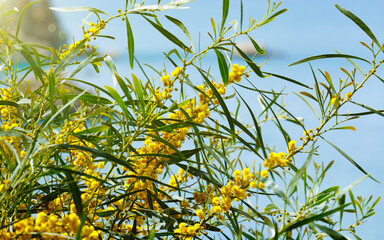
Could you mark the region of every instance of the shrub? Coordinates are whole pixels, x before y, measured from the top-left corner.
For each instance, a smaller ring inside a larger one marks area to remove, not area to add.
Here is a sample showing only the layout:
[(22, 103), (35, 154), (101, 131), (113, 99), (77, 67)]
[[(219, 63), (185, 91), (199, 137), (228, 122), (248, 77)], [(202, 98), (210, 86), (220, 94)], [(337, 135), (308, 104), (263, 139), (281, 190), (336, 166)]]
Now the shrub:
[[(347, 239), (344, 235), (357, 237), (354, 229), (374, 213), (374, 208), (380, 199), (356, 197), (350, 189), (369, 176), (362, 168), (337, 146), (329, 143), (363, 173), (363, 177), (347, 187), (331, 186), (322, 187), (322, 183), (332, 165), (315, 160), (319, 139), (325, 139), (324, 134), (335, 129), (355, 130), (347, 122), (364, 113), (344, 114), (343, 110), (381, 65), (382, 47), (367, 26), (354, 14), (338, 6), (339, 11), (355, 22), (374, 42), (365, 46), (373, 52), (371, 61), (355, 56), (337, 53), (310, 57), (293, 64), (298, 64), (319, 59), (346, 58), (356, 67), (351, 73), (343, 69), (345, 75), (335, 82), (326, 71), (321, 71), (321, 80), (314, 75), (313, 88), (278, 74), (264, 72), (253, 60), (255, 56), (266, 53), (249, 34), (286, 11), (277, 3), (269, 4), (265, 15), (259, 22), (251, 17), (248, 24), (243, 23), (243, 16), (231, 26), (227, 22), (229, 0), (223, 0), (221, 21), (211, 19), (213, 30), (210, 34), (212, 41), (206, 48), (197, 49), (187, 29), (181, 20), (163, 14), (165, 10), (181, 8), (190, 1), (180, 0), (156, 5), (135, 4), (127, 0), (125, 9), (109, 14), (99, 9), (84, 7), (55, 10), (90, 12), (98, 21), (85, 23), (83, 37), (57, 49), (18, 40), (18, 32), (10, 31), (7, 24), (2, 25), (1, 33), (2, 86), (0, 96), (1, 125), (0, 130), (0, 191), (0, 239), (204, 239), (222, 238), (273, 239), (321, 239), (328, 236), (334, 239)], [(174, 44), (175, 48), (166, 54), (164, 69), (147, 68), (135, 59), (133, 34), (129, 20), (131, 14), (140, 15), (156, 30)], [(315, 129), (310, 129), (280, 102), (285, 92), (260, 90), (252, 80), (267, 77), (278, 77), (303, 90), (300, 96), (318, 116), (320, 122)], [(114, 38), (103, 34), (104, 29), (117, 19), (122, 19), (126, 30), (131, 76), (119, 76), (111, 56), (99, 54), (96, 45), (99, 38)], [(110, 68), (115, 85), (102, 87), (75, 76), (87, 66), (92, 66), (97, 73), (100, 68)], [(273, 123), (286, 142), (284, 147), (263, 139), (265, 123)], [(248, 57), (236, 44), (235, 39), (242, 35), (249, 37), (257, 54)], [(190, 43), (185, 43), (167, 29), (164, 17), (183, 31)], [(256, 94), (264, 109), (256, 110), (242, 95), (243, 90)], [(216, 54), (218, 66), (209, 66), (200, 63), (209, 54)], [(12, 19), (14, 11), (2, 12), (2, 22), (21, 21), (24, 10), (16, 20)], [(239, 108), (248, 110), (250, 122), (243, 122), (238, 115)], [(366, 62), (372, 66), (370, 72), (362, 72), (355, 61)], [(294, 123), (301, 134), (287, 132), (284, 122)], [(242, 64), (232, 62), (235, 52), (243, 59)], [(40, 85), (35, 89), (29, 88), (28, 81), (37, 81)], [(216, 76), (210, 73), (210, 67), (218, 67), (220, 75)], [(352, 221), (342, 222), (346, 215), (354, 217)], [(28, 66), (19, 65), (21, 55)], [(79, 88), (78, 83), (86, 84), (90, 89)], [(366, 106), (370, 112), (383, 114)]]

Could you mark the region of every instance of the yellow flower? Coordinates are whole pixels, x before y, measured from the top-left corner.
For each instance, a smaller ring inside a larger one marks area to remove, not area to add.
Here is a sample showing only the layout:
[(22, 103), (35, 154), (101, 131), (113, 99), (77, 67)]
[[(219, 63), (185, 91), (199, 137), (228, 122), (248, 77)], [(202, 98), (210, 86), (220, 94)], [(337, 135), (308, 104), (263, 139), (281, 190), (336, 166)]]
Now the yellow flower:
[(348, 100), (352, 97), (352, 93), (351, 92), (347, 92), (346, 95), (346, 99)]
[(200, 220), (203, 220), (205, 217), (204, 211), (201, 209), (197, 209), (196, 212), (197, 217), (198, 216)]
[(212, 208), (212, 212), (218, 214), (221, 212), (222, 212), (222, 208), (219, 206), (213, 206)]
[(289, 141), (288, 145), (287, 152), (292, 155), (294, 152), (296, 148), (295, 142), (296, 143), (294, 140), (290, 140), (292, 141)]
[(176, 67), (176, 69), (175, 70), (171, 72), (171, 76), (174, 77), (180, 74), (182, 70), (180, 67)]

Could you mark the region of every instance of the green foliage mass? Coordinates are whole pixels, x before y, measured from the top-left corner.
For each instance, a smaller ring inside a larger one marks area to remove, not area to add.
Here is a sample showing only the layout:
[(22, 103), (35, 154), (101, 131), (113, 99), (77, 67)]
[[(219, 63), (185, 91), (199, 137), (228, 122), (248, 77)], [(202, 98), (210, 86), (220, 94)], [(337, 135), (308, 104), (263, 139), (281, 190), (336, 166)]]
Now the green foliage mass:
[[(255, 62), (255, 57), (266, 53), (250, 35), (285, 12), (280, 3), (268, 3), (265, 16), (258, 20), (251, 16), (243, 16), (244, 3), (240, 0), (240, 9), (231, 9), (229, 0), (222, 0), (221, 19), (211, 19), (212, 30), (209, 34), (211, 41), (205, 48), (195, 42), (182, 20), (163, 14), (170, 9), (183, 9), (191, 1), (181, 0), (148, 5), (143, 1), (128, 1), (114, 13), (88, 7), (54, 8), (55, 11), (82, 11), (97, 21), (85, 21), (82, 38), (56, 49), (34, 43), (20, 41), (18, 32), (25, 11), (30, 11), (29, 5), (15, 18), (17, 11), (1, 11), (0, 39), (1, 78), (0, 101), (0, 239), (322, 239), (328, 237), (335, 239), (359, 238), (354, 229), (375, 213), (374, 208), (380, 199), (360, 197), (351, 189), (367, 177), (369, 181), (377, 181), (340, 148), (325, 138), (335, 129), (356, 130), (349, 122), (363, 115), (376, 114), (383, 116), (383, 112), (361, 104), (352, 100), (370, 79), (377, 76), (376, 71), (384, 61), (383, 48), (367, 25), (353, 13), (337, 5), (337, 9), (366, 33), (373, 44), (363, 44), (372, 54), (371, 59), (339, 53), (308, 57), (291, 65), (300, 64), (320, 59), (345, 58), (355, 67), (351, 72), (341, 68), (343, 75), (337, 78), (326, 71), (313, 72), (313, 82), (310, 86), (279, 74), (263, 71), (263, 66)], [(144, 64), (135, 58), (135, 32), (130, 23), (132, 14), (141, 16), (157, 32), (173, 43), (175, 48), (165, 54), (164, 68), (160, 69)], [(124, 20), (121, 27), (126, 30), (129, 59), (126, 64), (133, 70), (130, 76), (119, 76), (112, 58), (99, 52), (96, 46), (99, 38), (115, 38), (102, 34), (111, 21)], [(328, 143), (364, 174), (362, 178), (347, 186), (324, 186), (323, 182), (334, 161), (327, 163), (317, 158), (319, 145)], [(304, 102), (317, 117), (318, 121), (310, 123), (312, 130), (281, 101), (288, 92), (275, 89), (271, 91), (259, 89), (255, 80), (261, 78), (279, 78), (298, 89), (296, 96)], [(109, 69), (114, 82), (114, 86), (100, 86), (76, 77), (88, 65), (98, 72), (103, 68)], [(284, 140), (285, 147), (265, 138), (268, 125), (274, 126)], [(254, 55), (246, 54), (235, 42), (242, 35), (248, 37), (254, 48)], [(358, 105), (366, 108), (367, 112), (348, 114), (345, 109), (348, 105)], [(256, 96), (262, 108), (258, 109), (244, 96), (244, 92), (250, 92)], [(203, 61), (209, 53), (217, 57), (217, 65), (207, 67)], [(228, 14), (232, 11), (241, 11), (240, 18), (228, 23)], [(184, 36), (171, 32), (168, 25), (176, 25)], [(246, 112), (249, 122), (244, 122), (239, 115), (239, 109)], [(359, 64), (369, 65), (371, 70), (364, 72)], [(286, 128), (287, 124), (295, 125), (296, 130), (291, 132)], [(241, 65), (233, 62), (236, 55), (241, 58)], [(9, 28), (9, 24), (16, 21), (16, 31)], [(210, 68), (218, 68), (218, 75), (211, 74)]]

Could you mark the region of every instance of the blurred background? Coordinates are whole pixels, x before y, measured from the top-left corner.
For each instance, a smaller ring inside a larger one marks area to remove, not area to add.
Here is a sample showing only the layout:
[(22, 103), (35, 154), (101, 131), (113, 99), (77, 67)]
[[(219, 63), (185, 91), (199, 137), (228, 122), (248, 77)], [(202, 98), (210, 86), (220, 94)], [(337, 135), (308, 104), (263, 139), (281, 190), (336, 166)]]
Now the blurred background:
[[(266, 56), (254, 59), (258, 65), (269, 59), (261, 70), (287, 76), (313, 87), (313, 77), (308, 64), (288, 67), (289, 64), (306, 57), (327, 53), (334, 53), (335, 49), (343, 53), (372, 59), (370, 53), (360, 42), (372, 43), (363, 31), (334, 7), (335, 3), (353, 12), (367, 24), (380, 42), (384, 42), (383, 13), (384, 1), (378, 0), (362, 1), (358, 0), (340, 1), (328, 1), (286, 0), (281, 5), (280, 9), (287, 7), (288, 11), (278, 17), (272, 22), (254, 31), (251, 35), (266, 51)], [(112, 15), (117, 14), (117, 9), (125, 7), (125, 1), (121, 0), (106, 1), (100, 0), (65, 0), (42, 0), (27, 11), (21, 26), (22, 39), (28, 41), (37, 41), (57, 48), (63, 44), (82, 38), (81, 26), (86, 22), (96, 19), (87, 12), (51, 12), (48, 7), (90, 6), (101, 9)], [(384, 122), (382, 117), (370, 115), (348, 124), (356, 127), (357, 131), (335, 131), (324, 136), (346, 152), (363, 168), (381, 182), (384, 182), (384, 158), (382, 152), (384, 148)], [(211, 42), (207, 32), (212, 32), (210, 17), (214, 18), (218, 24), (221, 20), (221, 0), (197, 0), (186, 5), (189, 9), (167, 11), (165, 14), (175, 17), (182, 21), (191, 33), (196, 47), (199, 41), (202, 49)], [(159, 69), (163, 69), (164, 53), (175, 47), (168, 40), (156, 31), (141, 16), (133, 15), (129, 17), (135, 40), (135, 57), (140, 61)], [(97, 39), (97, 46), (102, 53), (109, 54), (114, 60), (120, 75), (129, 77), (131, 71), (128, 60), (125, 24), (122, 20), (116, 19), (100, 34), (113, 35), (115, 39)], [(320, 155), (315, 158), (317, 162), (335, 160), (335, 164), (325, 183), (324, 188), (336, 183), (343, 188), (364, 175), (351, 164), (344, 157), (325, 142), (319, 142), (320, 146), (319, 151)], [(271, 78), (262, 79), (253, 74), (250, 79), (260, 89), (278, 91), (284, 89), (289, 95), (284, 98), (293, 114), (304, 118), (308, 128), (316, 128), (317, 119), (308, 107), (292, 93), (304, 90), (290, 83)], [(384, 109), (384, 84), (377, 79), (371, 79), (353, 100), (377, 109)], [(382, 200), (376, 208), (377, 214), (356, 230), (364, 239), (384, 239), (380, 234), (384, 226), (384, 204)], [(319, 60), (311, 64), (320, 80), (322, 75), (316, 70), (319, 68), (330, 73), (334, 81), (345, 76), (339, 68), (350, 70), (354, 68), (347, 60)], [(244, 0), (244, 25), (248, 25), (248, 16), (260, 21), (266, 10), (267, 0)], [(77, 75), (78, 78), (102, 85), (112, 85), (112, 78), (107, 68), (96, 74), (93, 68), (88, 68)], [(354, 189), (355, 195), (359, 194), (363, 197), (384, 195), (384, 186), (369, 179), (367, 179)], [(231, 1), (228, 23), (234, 19), (239, 19), (240, 13), (239, 1)], [(275, 131), (264, 131), (267, 141), (271, 146), (285, 143), (281, 137), (277, 138)], [(165, 18), (158, 18), (166, 27), (183, 41), (187, 43), (185, 36), (177, 27), (172, 26)], [(216, 56), (208, 54), (205, 64), (212, 67), (212, 73), (219, 77)], [(29, 0), (16, 0), (6, 2), (8, 9), (17, 6), (20, 10)], [(245, 98), (250, 100), (256, 109), (260, 107), (253, 93), (246, 93)], [(248, 45), (247, 39), (240, 38), (236, 41), (246, 49)], [(362, 112), (366, 109), (350, 106), (348, 112)], [(302, 133), (291, 132), (292, 139), (298, 139)], [(367, 64), (361, 63), (363, 69), (370, 69)], [(384, 77), (384, 70), (379, 70), (378, 74)], [(242, 59), (234, 59), (234, 62), (242, 63)], [(157, 1), (147, 1), (147, 4), (155, 4)], [(133, 71), (137, 75), (139, 71), (137, 67)]]

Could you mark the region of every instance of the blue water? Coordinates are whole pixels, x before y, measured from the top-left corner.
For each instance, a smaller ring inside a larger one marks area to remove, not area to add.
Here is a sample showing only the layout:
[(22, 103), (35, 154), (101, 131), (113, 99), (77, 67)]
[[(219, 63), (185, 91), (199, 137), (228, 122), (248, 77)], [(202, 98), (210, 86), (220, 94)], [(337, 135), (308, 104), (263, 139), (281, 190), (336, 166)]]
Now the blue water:
[[(313, 87), (312, 73), (307, 65), (288, 67), (290, 63), (312, 55), (330, 53), (335, 49), (345, 53), (368, 57), (370, 53), (358, 42), (363, 41), (370, 42), (363, 32), (333, 6), (335, 2), (297, 0), (283, 2), (282, 7), (290, 10), (273, 22), (251, 34), (253, 38), (266, 48), (269, 60), (262, 70), (276, 73), (287, 76)], [(367, 116), (347, 124), (356, 127), (357, 131), (340, 130), (325, 134), (326, 138), (337, 145), (377, 179), (383, 183), (384, 161), (382, 155), (384, 133), (383, 118), (379, 116)], [(164, 56), (161, 51), (170, 50), (172, 46), (166, 39), (156, 32), (139, 16), (129, 16), (135, 36), (136, 57), (140, 61), (161, 69), (163, 65)], [(166, 13), (182, 20), (190, 31), (196, 47), (201, 31), (201, 45), (205, 46), (210, 43), (207, 31), (212, 32), (209, 19), (212, 15), (218, 24), (220, 19), (221, 1), (206, 0), (192, 2), (190, 10), (173, 10)], [(335, 184), (345, 187), (364, 175), (354, 167), (342, 156), (325, 142), (319, 142), (319, 156), (315, 156), (316, 162), (336, 160), (334, 166), (331, 170), (324, 184), (329, 186)], [(282, 80), (271, 78), (262, 79), (252, 74), (250, 79), (259, 89), (279, 91), (284, 88), (289, 95), (283, 98), (294, 115), (303, 117), (308, 128), (316, 127), (316, 119), (311, 111), (292, 91), (298, 92), (304, 90)], [(104, 34), (112, 34), (117, 40), (104, 39), (97, 43), (102, 52), (113, 54), (118, 71), (121, 76), (130, 76), (131, 71), (128, 64), (126, 42), (125, 23), (117, 19)], [(367, 23), (380, 41), (384, 37), (382, 12), (384, 1), (373, 0), (366, 3), (356, 0), (339, 3), (353, 12)], [(376, 109), (384, 109), (382, 97), (384, 86), (378, 79), (371, 79), (354, 99)], [(376, 208), (376, 215), (372, 217), (362, 226), (357, 228), (357, 233), (364, 239), (381, 239), (381, 231), (383, 226), (384, 206), (382, 202)], [(52, 4), (57, 7), (88, 5), (102, 9), (110, 13), (116, 13), (116, 8), (124, 8), (125, 1), (88, 1), (80, 3), (73, 0), (64, 1), (52, 0)], [(67, 31), (69, 36), (74, 35), (76, 39), (82, 36), (80, 26), (81, 19), (86, 17), (88, 13), (57, 13), (63, 28)], [(321, 79), (318, 68), (328, 71), (336, 82), (339, 77), (345, 76), (339, 69), (340, 65), (349, 71), (354, 68), (346, 60), (314, 61), (313, 66), (319, 79)], [(112, 85), (112, 78), (106, 67), (97, 75), (92, 68), (88, 68), (77, 75), (78, 78), (88, 80), (99, 85)], [(383, 185), (367, 179), (353, 190), (366, 198), (372, 194), (376, 197), (384, 194)], [(265, 11), (266, 1), (256, 0), (242, 1), (247, 6), (245, 16), (251, 15), (258, 19)], [(270, 145), (284, 146), (281, 134), (272, 131), (265, 131), (265, 140)], [(261, 111), (254, 93), (243, 91), (244, 96), (255, 111)], [(215, 56), (208, 56), (204, 66), (212, 66), (212, 74), (219, 76)], [(303, 133), (291, 124), (285, 124), (294, 140)], [(229, 21), (238, 16), (238, 6), (232, 3)], [(169, 29), (180, 37), (183, 41), (188, 42), (180, 30), (170, 27)], [(349, 112), (364, 111), (364, 109), (348, 105)], [(249, 117), (245, 110), (240, 116), (246, 121)], [(266, 59), (255, 59), (257, 63), (261, 63)], [(139, 69), (135, 68), (134, 73), (140, 76)], [(160, 21), (170, 26), (163, 17)], [(248, 16), (243, 22), (247, 24)], [(196, 76), (196, 81), (202, 80)], [(380, 69), (379, 74), (384, 73)]]

